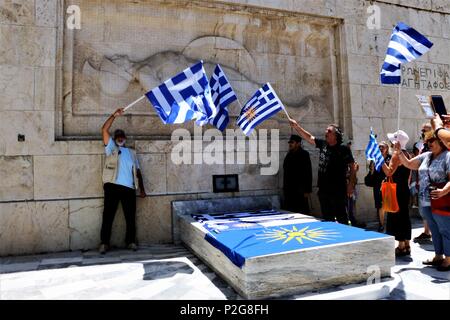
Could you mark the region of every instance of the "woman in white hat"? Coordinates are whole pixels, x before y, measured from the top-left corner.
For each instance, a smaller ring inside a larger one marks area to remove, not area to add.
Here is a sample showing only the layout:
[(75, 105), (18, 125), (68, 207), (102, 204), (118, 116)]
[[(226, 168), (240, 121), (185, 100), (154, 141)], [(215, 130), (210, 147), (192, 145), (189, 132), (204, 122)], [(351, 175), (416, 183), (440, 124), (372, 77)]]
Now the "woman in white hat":
[[(396, 192), (397, 200), (400, 209), (397, 213), (387, 212), (386, 233), (395, 237), (398, 242), (398, 246), (395, 251), (396, 256), (407, 256), (411, 254), (410, 244), (412, 228), (409, 213), (410, 192), (409, 185), (410, 170), (401, 163), (399, 157), (399, 152), (393, 154), (392, 158), (388, 165), (386, 164), (383, 165), (383, 170), (387, 177), (392, 177), (393, 182), (397, 184), (397, 188)], [(399, 142), (401, 147), (400, 153), (402, 153), (409, 160), (410, 156), (406, 150), (406, 146), (409, 140), (408, 136), (404, 131), (400, 130), (395, 133), (387, 135), (389, 140), (393, 143)]]

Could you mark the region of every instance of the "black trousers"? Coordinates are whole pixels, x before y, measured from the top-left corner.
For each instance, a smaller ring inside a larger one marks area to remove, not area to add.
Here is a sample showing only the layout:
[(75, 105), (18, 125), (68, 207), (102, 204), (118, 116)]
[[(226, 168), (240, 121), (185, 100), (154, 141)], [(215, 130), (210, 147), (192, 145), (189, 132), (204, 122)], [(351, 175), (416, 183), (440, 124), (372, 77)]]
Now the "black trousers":
[(410, 196), (408, 188), (401, 190), (397, 189), (397, 200), (399, 205), (400, 211), (396, 213), (387, 213), (386, 228), (386, 233), (389, 235), (394, 236), (396, 241), (402, 241), (411, 240), (412, 231), (412, 227), (409, 212), (409, 200)]
[(346, 208), (347, 197), (346, 195), (332, 194), (325, 194), (319, 192), (319, 200), (324, 221), (337, 221), (342, 224), (348, 225), (349, 220)]
[(108, 245), (110, 244), (111, 233), (114, 219), (118, 206), (119, 202), (121, 202), (126, 222), (126, 244), (128, 245), (136, 242), (136, 225), (135, 221), (136, 213), (136, 195), (135, 190), (127, 187), (110, 183), (104, 184), (104, 204), (103, 219), (101, 231), (101, 243)]
[(299, 192), (298, 193), (292, 192), (286, 192), (285, 190), (284, 195), (284, 200), (283, 209), (288, 211), (300, 213), (305, 214), (309, 214), (310, 212), (308, 198), (304, 197), (304, 194), (303, 194)]

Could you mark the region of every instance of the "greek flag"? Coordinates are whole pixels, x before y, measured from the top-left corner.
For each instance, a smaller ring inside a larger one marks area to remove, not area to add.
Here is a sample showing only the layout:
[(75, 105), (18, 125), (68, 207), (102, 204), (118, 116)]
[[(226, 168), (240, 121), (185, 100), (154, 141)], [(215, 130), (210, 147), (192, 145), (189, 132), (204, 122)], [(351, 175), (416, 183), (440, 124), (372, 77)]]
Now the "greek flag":
[(366, 158), (375, 162), (375, 167), (377, 171), (380, 171), (382, 166), (383, 165), (385, 161), (383, 156), (380, 150), (377, 142), (375, 136), (371, 130), (370, 138), (369, 143), (366, 150)]
[(388, 46), (386, 57), (381, 72), (381, 84), (401, 84), (401, 64), (403, 63), (410, 62), (418, 58), (430, 50), (433, 45), (427, 38), (414, 29), (403, 23), (399, 22), (393, 31), (390, 42)]
[(283, 109), (284, 107), (281, 101), (269, 83), (268, 83), (259, 89), (247, 103), (242, 110), (240, 115), (237, 121), (238, 126), (241, 128), (246, 135), (249, 135), (254, 128), (261, 123), (267, 119), (271, 117)]
[(211, 78), (210, 83), (211, 91), (214, 104), (217, 108), (217, 113), (215, 117), (210, 120), (210, 123), (220, 130), (220, 131), (224, 131), (228, 125), (229, 121), (228, 105), (237, 100), (237, 97), (232, 88), (223, 71), (219, 65), (217, 65)]
[(199, 126), (208, 123), (209, 119), (215, 116), (217, 111), (212, 99), (210, 86), (203, 65), (203, 60), (194, 65), (150, 91), (146, 95), (165, 124), (178, 124), (186, 122), (190, 120), (196, 119)]

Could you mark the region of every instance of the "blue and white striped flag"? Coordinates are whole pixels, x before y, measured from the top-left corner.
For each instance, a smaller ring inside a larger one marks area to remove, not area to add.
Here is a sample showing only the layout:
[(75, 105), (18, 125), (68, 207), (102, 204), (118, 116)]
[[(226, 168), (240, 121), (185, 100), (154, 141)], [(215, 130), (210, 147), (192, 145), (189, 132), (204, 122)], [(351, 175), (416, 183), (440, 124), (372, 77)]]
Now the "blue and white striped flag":
[(243, 108), (239, 117), (237, 121), (238, 126), (241, 128), (246, 135), (250, 134), (254, 128), (262, 122), (271, 117), (283, 109), (284, 107), (281, 101), (269, 83), (268, 83), (259, 89), (247, 103)]
[(430, 50), (433, 45), (427, 38), (414, 29), (403, 23), (399, 22), (393, 31), (390, 42), (388, 46), (386, 57), (381, 72), (381, 84), (401, 84), (401, 64), (403, 63), (410, 62), (418, 58)]
[(366, 159), (374, 161), (376, 170), (380, 172), (381, 168), (385, 161), (383, 156), (380, 150), (377, 142), (375, 136), (371, 130), (370, 138), (369, 143), (366, 150)]
[(165, 124), (178, 124), (186, 122), (190, 120), (196, 119), (199, 126), (208, 123), (209, 119), (216, 115), (217, 110), (212, 100), (211, 91), (209, 84), (203, 65), (203, 60), (194, 65), (145, 94)]
[(210, 83), (212, 98), (214, 103), (217, 108), (217, 113), (215, 117), (210, 120), (210, 123), (220, 130), (220, 131), (224, 131), (228, 125), (229, 119), (228, 105), (237, 100), (237, 97), (219, 64), (217, 65), (211, 78)]

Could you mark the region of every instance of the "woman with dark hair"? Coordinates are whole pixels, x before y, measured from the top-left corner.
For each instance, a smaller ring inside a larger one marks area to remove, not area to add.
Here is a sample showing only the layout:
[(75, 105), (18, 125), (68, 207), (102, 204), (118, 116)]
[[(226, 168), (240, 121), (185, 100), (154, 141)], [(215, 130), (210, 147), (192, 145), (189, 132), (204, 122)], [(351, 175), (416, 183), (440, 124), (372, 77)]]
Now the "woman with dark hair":
[[(419, 204), (422, 212), (430, 228), (435, 251), (435, 255), (433, 259), (422, 262), (426, 265), (435, 266), (440, 271), (450, 271), (450, 214), (446, 215), (444, 213), (436, 212), (431, 206), (431, 199), (438, 199), (443, 197), (450, 193), (450, 154), (443, 142), (438, 139), (433, 133), (430, 133), (425, 140), (429, 147), (430, 151), (422, 154), (410, 160), (400, 152), (400, 146), (396, 144), (396, 151), (399, 152), (399, 159), (402, 164), (410, 169), (419, 171)], [(437, 183), (445, 186), (432, 190), (432, 185)]]
[[(377, 171), (374, 166), (374, 162), (371, 162), (371, 166), (370, 168), (372, 176), (373, 186), (373, 194), (375, 205), (377, 212), (377, 216), (379, 220), (379, 224), (378, 231), (383, 233), (385, 226), (385, 213), (382, 208), (382, 204), (381, 185), (386, 176), (383, 170)], [(389, 153), (389, 148), (388, 144), (384, 141), (379, 143), (379, 148), (385, 160), (385, 163), (389, 163), (391, 157)]]

